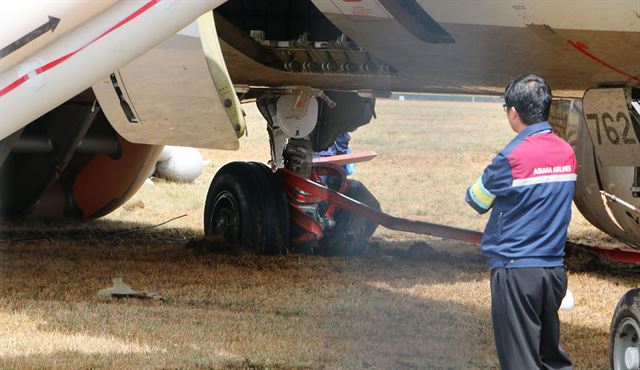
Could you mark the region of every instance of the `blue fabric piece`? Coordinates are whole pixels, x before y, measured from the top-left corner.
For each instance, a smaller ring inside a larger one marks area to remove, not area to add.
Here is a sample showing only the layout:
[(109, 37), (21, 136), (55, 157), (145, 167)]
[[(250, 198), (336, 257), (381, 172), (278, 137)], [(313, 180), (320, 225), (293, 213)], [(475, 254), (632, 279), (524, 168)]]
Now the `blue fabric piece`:
[(350, 163), (343, 166), (343, 167), (345, 171), (346, 175), (352, 175), (355, 171), (355, 167), (356, 167), (355, 163)]
[[(336, 155), (349, 154), (353, 152), (349, 149), (350, 135), (347, 133), (343, 133), (338, 136), (333, 144), (324, 151), (316, 152), (314, 153), (314, 157), (327, 157)], [(345, 171), (346, 175), (352, 175), (355, 171), (355, 163), (351, 163), (343, 166), (343, 168)], [(326, 184), (326, 179), (322, 179)]]
[(336, 138), (335, 142), (324, 151), (316, 152), (314, 153), (314, 157), (325, 157), (343, 154), (351, 153), (351, 150), (349, 149), (350, 135), (347, 133), (343, 133)]

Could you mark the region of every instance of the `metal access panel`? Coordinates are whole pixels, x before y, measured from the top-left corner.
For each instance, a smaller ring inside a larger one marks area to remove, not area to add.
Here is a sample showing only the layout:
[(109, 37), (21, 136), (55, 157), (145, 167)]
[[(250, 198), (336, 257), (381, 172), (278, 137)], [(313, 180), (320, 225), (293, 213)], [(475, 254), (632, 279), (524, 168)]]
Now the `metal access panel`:
[[(189, 27), (138, 58), (102, 81), (94, 85), (93, 89), (103, 110), (116, 131), (128, 141), (142, 144), (186, 146), (202, 148), (235, 150), (239, 147), (238, 138), (244, 131), (245, 125), (233, 87), (230, 83), (226, 84), (222, 98), (212, 75), (214, 71), (209, 64), (225, 64), (221, 54), (217, 56), (205, 55), (196, 23)], [(225, 68), (216, 68), (215, 73), (227, 73)], [(217, 42), (217, 37), (208, 40)], [(223, 81), (230, 81), (226, 75)]]
[(629, 113), (627, 102), (623, 88), (609, 88), (607, 89), (592, 89), (587, 91), (583, 98), (583, 104), (584, 116), (597, 157), (603, 166), (640, 166), (640, 142)]

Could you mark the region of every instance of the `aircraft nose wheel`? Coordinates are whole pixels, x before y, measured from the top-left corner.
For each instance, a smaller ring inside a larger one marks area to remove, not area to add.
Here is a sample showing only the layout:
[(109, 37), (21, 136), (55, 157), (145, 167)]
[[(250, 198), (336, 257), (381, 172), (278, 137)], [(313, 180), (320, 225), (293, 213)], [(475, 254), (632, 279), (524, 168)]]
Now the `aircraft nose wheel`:
[(280, 180), (268, 167), (263, 164), (254, 162), (232, 162), (220, 168), (214, 177), (209, 188), (205, 204), (204, 217), (204, 230), (206, 236), (215, 235), (222, 236), (227, 242), (240, 248), (244, 248), (256, 254), (276, 254), (287, 253), (289, 248), (289, 217), (288, 202)]
[(632, 289), (623, 296), (616, 307), (612, 320), (609, 337), (609, 347), (610, 367), (614, 370), (635, 370), (640, 369), (640, 289)]

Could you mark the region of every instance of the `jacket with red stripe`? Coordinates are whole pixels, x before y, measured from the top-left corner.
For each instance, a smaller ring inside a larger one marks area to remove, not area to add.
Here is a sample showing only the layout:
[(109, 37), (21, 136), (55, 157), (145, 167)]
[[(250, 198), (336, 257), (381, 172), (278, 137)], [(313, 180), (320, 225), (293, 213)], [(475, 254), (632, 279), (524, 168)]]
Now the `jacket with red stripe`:
[(552, 267), (562, 266), (568, 225), (571, 217), (571, 204), (575, 188), (576, 174), (576, 162), (575, 155), (570, 145), (552, 133), (550, 125), (546, 122), (540, 122), (529, 126), (520, 132), (493, 160), (476, 183), (467, 189), (466, 200), (479, 214), (493, 209), (484, 232), (481, 248), (491, 268)]

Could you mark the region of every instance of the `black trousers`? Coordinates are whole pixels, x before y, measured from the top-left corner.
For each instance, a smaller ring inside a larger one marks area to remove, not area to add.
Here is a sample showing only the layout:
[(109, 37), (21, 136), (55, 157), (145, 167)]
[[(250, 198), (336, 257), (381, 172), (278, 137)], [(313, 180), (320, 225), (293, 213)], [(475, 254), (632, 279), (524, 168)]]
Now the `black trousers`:
[(559, 343), (559, 324), (558, 311), (567, 288), (567, 275), (562, 267), (555, 268), (521, 268), (515, 269), (495, 268), (491, 272), (492, 319), (497, 352), (501, 368), (505, 370), (562, 369), (572, 369), (572, 364), (568, 356)]

